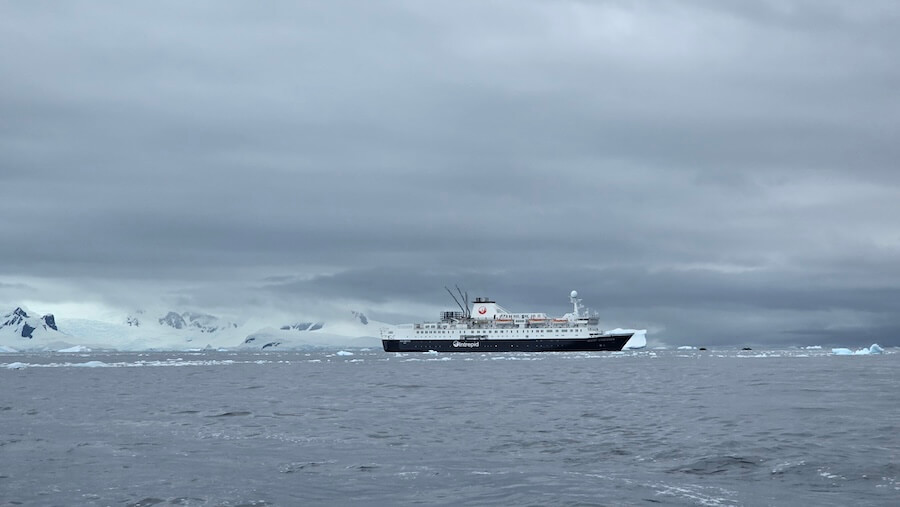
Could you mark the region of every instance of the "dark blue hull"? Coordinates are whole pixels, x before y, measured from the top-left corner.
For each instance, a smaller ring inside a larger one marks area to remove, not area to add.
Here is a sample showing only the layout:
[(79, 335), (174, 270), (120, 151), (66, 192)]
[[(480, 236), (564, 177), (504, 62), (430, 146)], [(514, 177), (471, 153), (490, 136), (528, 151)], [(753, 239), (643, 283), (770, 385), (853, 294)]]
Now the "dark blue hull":
[(389, 352), (425, 352), (429, 351), (444, 352), (536, 352), (559, 351), (621, 351), (633, 334), (628, 333), (587, 338), (571, 339), (521, 339), (513, 340), (491, 339), (441, 340), (402, 340), (398, 339), (382, 340), (384, 351)]

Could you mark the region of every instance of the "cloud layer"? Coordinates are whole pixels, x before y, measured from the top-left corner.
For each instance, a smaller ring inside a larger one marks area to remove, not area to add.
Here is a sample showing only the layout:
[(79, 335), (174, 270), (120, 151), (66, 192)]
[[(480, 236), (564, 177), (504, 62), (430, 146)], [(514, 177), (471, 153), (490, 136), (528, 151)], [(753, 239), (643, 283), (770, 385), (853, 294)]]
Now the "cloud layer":
[(647, 327), (668, 343), (864, 343), (873, 339), (898, 344), (896, 308), (900, 286), (900, 144), (900, 67), (900, 10), (895, 2), (759, 2), (738, 6), (699, 1), (648, 7), (640, 2), (355, 2), (242, 4), (238, 3), (14, 3), (0, 9), (0, 172), (0, 226), (0, 301), (93, 299), (105, 305), (137, 305), (144, 296), (236, 312), (258, 304), (286, 311), (309, 304), (364, 307), (395, 320), (425, 318), (410, 309), (446, 303), (442, 286), (456, 284), (499, 299), (510, 308), (565, 311), (567, 292), (576, 287), (611, 326)]

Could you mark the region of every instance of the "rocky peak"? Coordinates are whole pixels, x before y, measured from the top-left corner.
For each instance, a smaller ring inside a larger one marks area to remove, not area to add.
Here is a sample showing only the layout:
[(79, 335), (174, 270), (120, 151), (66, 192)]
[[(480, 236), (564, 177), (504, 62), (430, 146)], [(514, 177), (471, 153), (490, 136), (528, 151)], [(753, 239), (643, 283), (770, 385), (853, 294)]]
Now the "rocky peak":
[(33, 338), (33, 332), (39, 328), (46, 330), (58, 331), (53, 314), (46, 314), (37, 319), (30, 316), (26, 310), (21, 307), (17, 307), (16, 309), (0, 318), (0, 330), (5, 329), (10, 329), (24, 338)]
[(45, 314), (41, 319), (44, 324), (51, 329), (58, 331), (58, 329), (55, 322), (55, 318), (53, 314)]
[(7, 326), (16, 327), (23, 322), (28, 318), (27, 312), (20, 307), (18, 307), (12, 312), (3, 317), (5, 321), (0, 327), (5, 327)]
[(180, 314), (170, 310), (165, 317), (159, 319), (160, 325), (166, 325), (179, 330), (184, 329), (198, 330), (203, 333), (212, 333), (229, 328), (236, 328), (237, 324), (224, 321), (218, 317), (212, 315), (194, 312), (184, 312)]
[(355, 311), (351, 311), (352, 315), (364, 325), (368, 325), (368, 320), (366, 316), (361, 312)]
[(318, 322), (315, 323), (311, 322), (300, 322), (297, 323), (281, 326), (280, 330), (288, 331), (292, 330), (299, 331), (313, 331), (321, 329), (324, 327), (324, 323)]
[(144, 310), (138, 310), (133, 313), (128, 315), (126, 318), (125, 324), (131, 327), (141, 327), (141, 320), (144, 316)]
[(166, 314), (166, 316), (159, 319), (159, 324), (163, 325), (167, 325), (176, 329), (183, 329), (186, 325), (185, 321), (183, 317), (177, 313), (171, 311)]
[(210, 333), (229, 328), (236, 328), (237, 324), (226, 322), (219, 318), (213, 315), (191, 312), (186, 312), (181, 315), (186, 319), (189, 326), (196, 328), (205, 333)]

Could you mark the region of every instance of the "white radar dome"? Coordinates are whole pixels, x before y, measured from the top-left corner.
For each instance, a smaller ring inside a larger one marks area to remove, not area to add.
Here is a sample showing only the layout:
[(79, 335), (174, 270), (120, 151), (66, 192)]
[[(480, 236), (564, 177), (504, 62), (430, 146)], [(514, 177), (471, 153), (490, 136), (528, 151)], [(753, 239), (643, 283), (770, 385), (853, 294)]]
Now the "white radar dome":
[(574, 290), (572, 292), (571, 290), (570, 297), (572, 298), (576, 298), (578, 296), (578, 292)]

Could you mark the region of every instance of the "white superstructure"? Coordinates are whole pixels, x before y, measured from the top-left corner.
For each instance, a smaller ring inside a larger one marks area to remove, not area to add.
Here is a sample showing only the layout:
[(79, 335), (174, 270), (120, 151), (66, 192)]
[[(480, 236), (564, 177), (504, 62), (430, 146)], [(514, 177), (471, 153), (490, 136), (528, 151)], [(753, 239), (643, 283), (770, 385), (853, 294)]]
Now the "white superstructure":
[(550, 339), (579, 339), (603, 336), (597, 317), (586, 314), (576, 291), (572, 291), (570, 295), (573, 311), (557, 318), (548, 317), (546, 313), (538, 312), (515, 313), (504, 308), (491, 299), (485, 298), (476, 298), (468, 311), (454, 311), (442, 312), (440, 321), (419, 323), (407, 328), (383, 329), (381, 338), (391, 340), (519, 340)]

